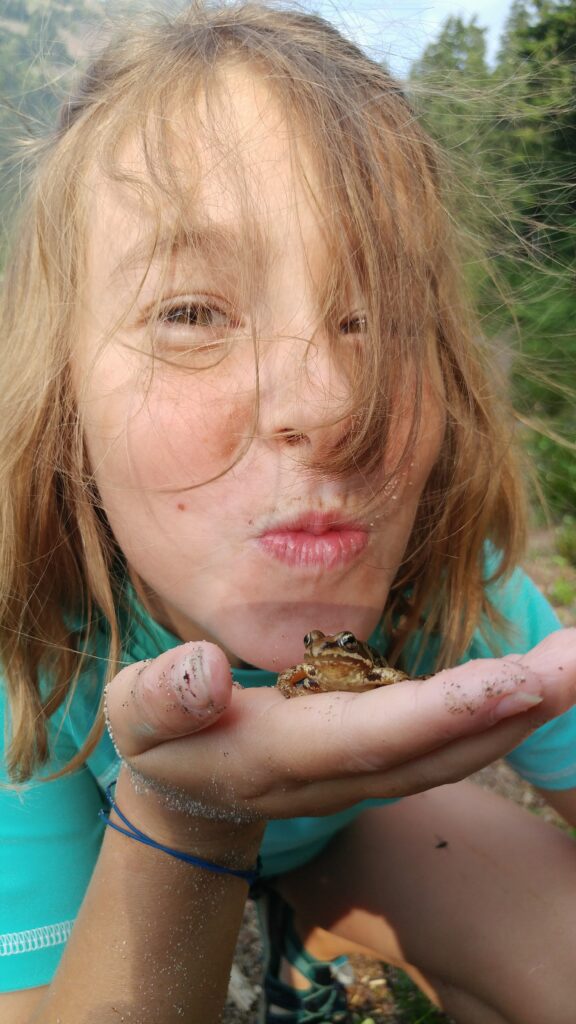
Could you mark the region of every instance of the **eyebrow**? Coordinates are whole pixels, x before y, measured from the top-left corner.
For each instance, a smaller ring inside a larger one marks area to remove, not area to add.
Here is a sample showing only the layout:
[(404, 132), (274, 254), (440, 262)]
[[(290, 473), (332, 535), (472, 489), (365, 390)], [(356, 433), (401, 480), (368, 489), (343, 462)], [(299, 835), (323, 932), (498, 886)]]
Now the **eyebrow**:
[[(241, 252), (246, 253), (246, 240), (237, 228), (210, 222), (190, 224), (174, 230), (166, 229), (158, 235), (150, 234), (140, 240), (126, 251), (111, 271), (110, 280), (115, 281), (127, 272), (152, 266), (157, 260), (167, 256), (177, 257), (182, 254), (190, 254), (211, 260), (237, 257)], [(256, 267), (263, 263), (263, 251), (264, 247), (260, 232), (254, 228), (250, 233), (252, 243), (250, 257)]]

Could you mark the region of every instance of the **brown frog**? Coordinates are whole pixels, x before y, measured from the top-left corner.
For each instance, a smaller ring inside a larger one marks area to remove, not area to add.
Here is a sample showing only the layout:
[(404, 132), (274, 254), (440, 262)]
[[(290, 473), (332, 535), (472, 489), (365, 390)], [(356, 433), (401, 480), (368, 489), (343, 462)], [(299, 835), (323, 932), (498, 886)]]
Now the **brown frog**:
[(289, 698), (309, 693), (338, 690), (359, 692), (385, 685), (389, 685), (408, 678), (405, 673), (389, 667), (384, 659), (375, 649), (360, 641), (349, 630), (330, 635), (314, 629), (304, 637), (305, 654), (303, 662), (281, 673), (276, 684), (284, 696)]

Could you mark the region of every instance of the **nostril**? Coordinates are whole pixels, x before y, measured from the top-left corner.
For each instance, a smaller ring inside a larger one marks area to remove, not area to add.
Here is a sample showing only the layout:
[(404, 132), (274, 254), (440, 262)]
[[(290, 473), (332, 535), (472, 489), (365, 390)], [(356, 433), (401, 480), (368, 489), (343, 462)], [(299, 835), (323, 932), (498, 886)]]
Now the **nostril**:
[(289, 445), (293, 446), (303, 444), (309, 444), (310, 442), (309, 438), (304, 433), (297, 433), (296, 432), (287, 435), (285, 439)]
[(283, 428), (277, 432), (276, 436), (290, 446), (296, 446), (304, 444), (310, 444), (310, 438), (305, 433), (288, 428)]

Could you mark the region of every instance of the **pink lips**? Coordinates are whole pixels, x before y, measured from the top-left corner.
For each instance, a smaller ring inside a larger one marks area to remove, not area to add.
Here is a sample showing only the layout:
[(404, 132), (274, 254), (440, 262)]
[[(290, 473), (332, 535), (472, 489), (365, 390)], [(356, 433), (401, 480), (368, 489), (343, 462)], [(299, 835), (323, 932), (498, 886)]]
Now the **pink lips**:
[(313, 513), (287, 523), (274, 526), (258, 537), (258, 544), (267, 554), (288, 565), (303, 568), (327, 570), (343, 566), (354, 559), (365, 547), (368, 542), (368, 531), (360, 524), (339, 522), (336, 513)]

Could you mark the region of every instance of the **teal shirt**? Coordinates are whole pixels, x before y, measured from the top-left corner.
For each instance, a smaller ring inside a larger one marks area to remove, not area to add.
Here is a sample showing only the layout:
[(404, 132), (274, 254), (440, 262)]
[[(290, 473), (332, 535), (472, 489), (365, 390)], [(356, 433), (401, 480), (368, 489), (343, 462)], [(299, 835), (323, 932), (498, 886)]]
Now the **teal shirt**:
[[(0, 992), (23, 989), (49, 983), (57, 967), (98, 856), (104, 829), (97, 812), (105, 805), (104, 791), (119, 772), (119, 762), (109, 737), (106, 733), (81, 770), (45, 784), (36, 780), (19, 789), (0, 788)], [(518, 773), (543, 788), (560, 789), (576, 786), (576, 708), (542, 727), (507, 757)], [(369, 801), (337, 814), (270, 822), (261, 849), (265, 874), (269, 876), (294, 868), (315, 856), (334, 834), (354, 818), (364, 806), (387, 801)], [(502, 614), (514, 624), (516, 633), (508, 642), (494, 638), (501, 653), (524, 652), (561, 626), (550, 606), (524, 574), (518, 570), (505, 585), (495, 587), (493, 596)], [(93, 668), (84, 674), (68, 710), (61, 709), (50, 722), (51, 758), (41, 774), (52, 774), (79, 750), (93, 722), (103, 689), (101, 663), (95, 658)], [(131, 663), (155, 656), (179, 643), (178, 639), (147, 617), (144, 626), (133, 626), (124, 644), (124, 660)], [(275, 676), (270, 673), (246, 670), (233, 672), (237, 680), (248, 686), (274, 685)], [(462, 661), (495, 656), (492, 648), (477, 634)], [(425, 674), (432, 669), (433, 651), (430, 647), (417, 672)], [(3, 694), (0, 717), (7, 711)]]

